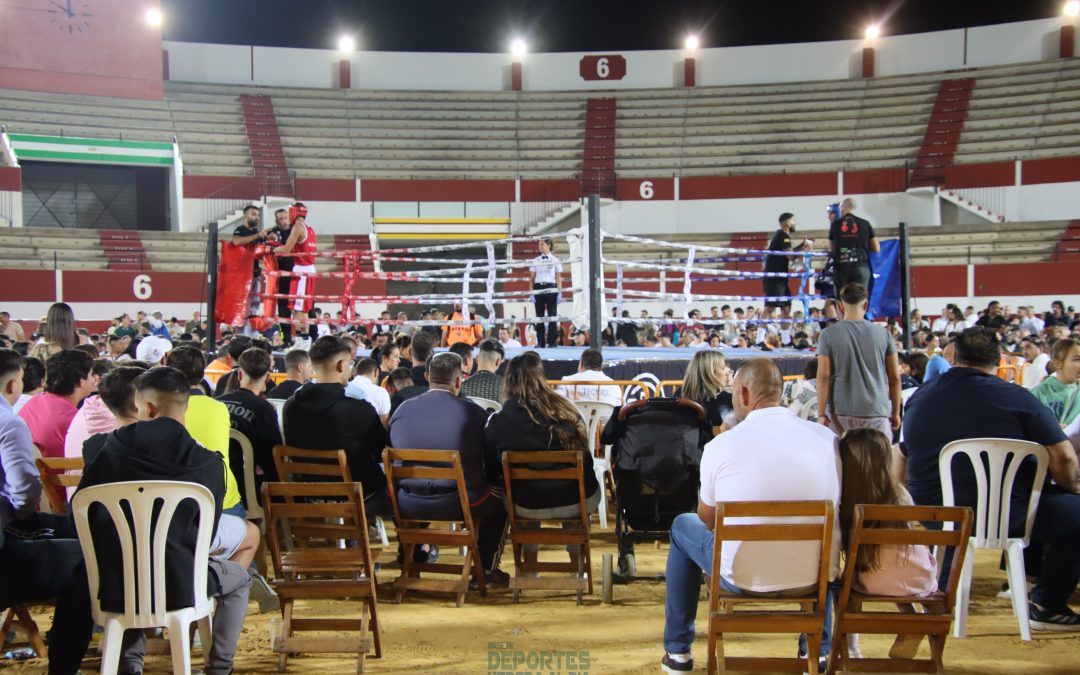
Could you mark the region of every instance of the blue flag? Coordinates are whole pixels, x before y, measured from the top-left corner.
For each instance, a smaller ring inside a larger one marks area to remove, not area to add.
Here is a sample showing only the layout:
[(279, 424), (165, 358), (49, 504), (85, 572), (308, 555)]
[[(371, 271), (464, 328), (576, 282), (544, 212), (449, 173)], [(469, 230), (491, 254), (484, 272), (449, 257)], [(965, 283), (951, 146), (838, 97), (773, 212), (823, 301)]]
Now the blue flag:
[(869, 294), (869, 308), (866, 317), (871, 318), (899, 317), (901, 313), (900, 240), (881, 240), (879, 253), (871, 253), (870, 261), (872, 273)]

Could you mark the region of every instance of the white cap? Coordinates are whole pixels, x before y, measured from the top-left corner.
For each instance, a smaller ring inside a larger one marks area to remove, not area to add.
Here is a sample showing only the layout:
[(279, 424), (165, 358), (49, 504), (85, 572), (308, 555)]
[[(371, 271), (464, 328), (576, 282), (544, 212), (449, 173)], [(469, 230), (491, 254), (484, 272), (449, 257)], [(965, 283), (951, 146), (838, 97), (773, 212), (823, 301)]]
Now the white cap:
[(151, 335), (141, 340), (136, 348), (136, 359), (144, 362), (152, 367), (161, 363), (167, 354), (172, 348), (172, 343), (163, 337)]

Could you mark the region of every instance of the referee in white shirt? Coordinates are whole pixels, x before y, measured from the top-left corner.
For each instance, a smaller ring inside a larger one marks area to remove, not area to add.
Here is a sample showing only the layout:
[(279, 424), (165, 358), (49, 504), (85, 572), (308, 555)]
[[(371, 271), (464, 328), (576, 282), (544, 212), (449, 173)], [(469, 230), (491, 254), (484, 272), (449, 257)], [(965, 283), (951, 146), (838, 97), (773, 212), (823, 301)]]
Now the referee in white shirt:
[[(552, 243), (550, 239), (540, 239), (539, 244), (540, 255), (533, 259), (533, 267), (529, 270), (530, 282), (534, 291), (561, 288), (559, 273), (561, 266), (560, 260), (552, 254)], [(559, 293), (535, 293), (533, 297), (537, 317), (556, 317)], [(536, 324), (537, 347), (556, 347), (558, 343), (558, 328), (556, 322)]]

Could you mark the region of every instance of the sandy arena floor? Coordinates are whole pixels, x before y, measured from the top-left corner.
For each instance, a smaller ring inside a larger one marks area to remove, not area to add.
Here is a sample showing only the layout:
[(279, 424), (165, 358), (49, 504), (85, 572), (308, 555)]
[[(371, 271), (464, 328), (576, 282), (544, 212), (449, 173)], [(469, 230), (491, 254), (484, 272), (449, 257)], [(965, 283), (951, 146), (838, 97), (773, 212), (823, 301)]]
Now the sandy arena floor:
[[(588, 659), (587, 668), (553, 667), (543, 673), (658, 673), (662, 649), (664, 584), (644, 581), (614, 587), (614, 604), (602, 605), (599, 579), (601, 554), (615, 552), (615, 536), (609, 531), (594, 535), (594, 594), (579, 608), (571, 595), (539, 591), (523, 594), (520, 604), (513, 604), (508, 589), (494, 589), (485, 599), (470, 593), (463, 608), (455, 608), (450, 597), (411, 594), (402, 605), (393, 604), (390, 583), (398, 571), (389, 567), (379, 574), (384, 658), (367, 660), (366, 673), (488, 673), (499, 669), (488, 665), (499, 649), (489, 650), (489, 643), (511, 643), (513, 651), (576, 652)], [(1004, 578), (995, 554), (980, 554), (977, 560), (968, 638), (947, 642), (945, 662), (949, 673), (1019, 673), (1080, 674), (1080, 635), (1037, 633), (1032, 643), (1021, 642), (1009, 603), (994, 596)], [(269, 614), (258, 615), (254, 604), (244, 628), (236, 660), (236, 673), (275, 673), (278, 659), (269, 650)], [(796, 651), (795, 637), (763, 638), (734, 635), (725, 642), (728, 654), (787, 655)], [(356, 659), (347, 655), (301, 656), (289, 661), (288, 673), (355, 673)], [(637, 564), (639, 574), (661, 573), (666, 559), (666, 546), (638, 545)], [(44, 673), (44, 662), (32, 660), (19, 663), (0, 660), (0, 671)], [(866, 655), (884, 655), (892, 639), (864, 636), (861, 647)], [(699, 672), (705, 672), (705, 641), (700, 629), (707, 608), (704, 600), (699, 606), (699, 636), (695, 648)], [(146, 673), (166, 673), (171, 670), (167, 656), (154, 656), (147, 659)], [(50, 608), (40, 607), (34, 613), (44, 631), (50, 621)], [(85, 673), (97, 672), (98, 658), (89, 658), (83, 663)], [(503, 569), (512, 569), (509, 550), (503, 559)], [(351, 612), (350, 606), (342, 603), (330, 611)], [(196, 651), (193, 666), (201, 666), (201, 655)], [(919, 657), (929, 653), (924, 641)], [(390, 552), (382, 553), (382, 560), (393, 558)]]

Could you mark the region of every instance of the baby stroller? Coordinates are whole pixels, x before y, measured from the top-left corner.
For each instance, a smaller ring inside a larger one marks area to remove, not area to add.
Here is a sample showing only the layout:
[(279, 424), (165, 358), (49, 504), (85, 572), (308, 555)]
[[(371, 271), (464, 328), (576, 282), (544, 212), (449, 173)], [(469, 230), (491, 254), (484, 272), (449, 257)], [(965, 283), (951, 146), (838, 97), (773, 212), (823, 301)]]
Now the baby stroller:
[[(616, 521), (615, 527), (618, 545), (617, 573), (612, 574), (612, 580), (621, 583), (644, 578), (663, 579), (662, 574), (655, 577), (637, 577), (634, 555), (634, 542), (668, 541), (672, 522), (677, 515), (696, 510), (698, 500), (699, 468), (704, 446), (714, 436), (702, 405), (687, 399), (658, 398), (638, 401), (619, 408), (603, 429), (602, 443), (612, 445), (612, 470), (615, 486)], [(609, 571), (605, 567), (605, 589)]]

